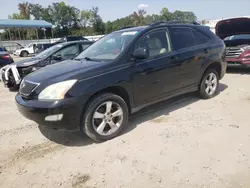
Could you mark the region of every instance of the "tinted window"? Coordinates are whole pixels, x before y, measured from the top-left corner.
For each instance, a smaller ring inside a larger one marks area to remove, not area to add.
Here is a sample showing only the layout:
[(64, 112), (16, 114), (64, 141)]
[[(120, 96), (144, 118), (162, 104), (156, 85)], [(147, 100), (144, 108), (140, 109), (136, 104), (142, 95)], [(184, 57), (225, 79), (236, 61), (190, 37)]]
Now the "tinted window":
[(56, 44), (58, 45), (53, 45), (52, 47), (48, 48), (40, 53), (35, 57), (39, 58), (44, 58), (54, 53), (58, 50), (63, 47), (61, 44)]
[(71, 45), (64, 48), (58, 51), (55, 56), (59, 56), (63, 59), (69, 59), (75, 57), (79, 52), (79, 48), (78, 44), (74, 44), (76, 45)]
[(204, 44), (208, 42), (209, 38), (208, 40), (208, 37), (207, 37), (200, 32), (193, 29), (193, 33), (195, 40), (196, 45)]
[(190, 28), (180, 27), (173, 27), (172, 30), (172, 39), (175, 49), (177, 50), (194, 46), (195, 44), (195, 43), (192, 31)]
[(149, 53), (149, 57), (152, 57), (167, 53), (171, 51), (169, 36), (166, 30), (158, 30), (160, 31), (155, 31), (150, 33), (143, 37), (141, 41), (136, 45), (135, 49), (141, 48), (145, 48), (148, 49)]

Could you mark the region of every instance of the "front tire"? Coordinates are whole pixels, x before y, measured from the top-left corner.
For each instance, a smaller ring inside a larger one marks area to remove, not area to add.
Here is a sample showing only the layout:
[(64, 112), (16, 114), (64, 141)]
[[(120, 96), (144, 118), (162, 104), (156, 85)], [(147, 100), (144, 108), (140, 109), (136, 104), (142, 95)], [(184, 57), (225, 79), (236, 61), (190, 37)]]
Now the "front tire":
[(109, 140), (117, 136), (123, 128), (123, 127), (127, 125), (128, 119), (128, 107), (125, 101), (120, 96), (110, 93), (104, 93), (95, 97), (89, 102), (85, 111), (84, 112), (82, 122), (82, 130), (92, 139), (96, 141), (104, 141)]
[(204, 99), (209, 99), (215, 97), (218, 92), (219, 84), (219, 79), (218, 72), (214, 69), (210, 69), (208, 70), (207, 70), (203, 76), (203, 77), (200, 84), (199, 91), (200, 97)]

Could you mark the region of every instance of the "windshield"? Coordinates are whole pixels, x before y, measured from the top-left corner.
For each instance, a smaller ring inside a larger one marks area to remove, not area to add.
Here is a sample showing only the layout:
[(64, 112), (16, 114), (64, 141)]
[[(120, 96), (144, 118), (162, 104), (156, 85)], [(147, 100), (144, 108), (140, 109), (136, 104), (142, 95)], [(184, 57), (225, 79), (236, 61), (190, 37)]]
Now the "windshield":
[(136, 35), (139, 31), (129, 31), (125, 32), (115, 32), (108, 35), (102, 38), (93, 44), (84, 51), (78, 56), (77, 55), (76, 59), (81, 59), (86, 58), (98, 60), (113, 60), (117, 58), (121, 53), (128, 45)]
[(224, 39), (225, 41), (238, 40), (250, 40), (250, 34), (241, 34), (237, 35), (234, 35), (227, 37)]
[(42, 58), (46, 57), (50, 55), (58, 50), (64, 46), (60, 44), (56, 44), (58, 45), (55, 45), (51, 47), (48, 48), (37, 55), (35, 56), (38, 58)]

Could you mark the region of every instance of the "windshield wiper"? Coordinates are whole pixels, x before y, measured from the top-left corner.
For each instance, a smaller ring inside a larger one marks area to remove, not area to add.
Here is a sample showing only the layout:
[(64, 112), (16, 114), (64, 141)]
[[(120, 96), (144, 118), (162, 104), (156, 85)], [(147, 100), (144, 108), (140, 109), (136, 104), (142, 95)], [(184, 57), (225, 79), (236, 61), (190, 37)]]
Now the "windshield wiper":
[(88, 61), (94, 61), (96, 60), (92, 60), (94, 59), (87, 57), (82, 58)]

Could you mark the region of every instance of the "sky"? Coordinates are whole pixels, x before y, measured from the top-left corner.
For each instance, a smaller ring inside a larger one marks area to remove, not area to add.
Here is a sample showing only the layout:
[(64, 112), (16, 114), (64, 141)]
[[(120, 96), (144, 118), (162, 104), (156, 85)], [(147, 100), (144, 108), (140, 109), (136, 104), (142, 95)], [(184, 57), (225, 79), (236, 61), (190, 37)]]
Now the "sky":
[[(30, 3), (37, 3), (46, 6), (54, 2), (58, 2), (63, 1), (80, 9), (91, 9), (91, 7), (96, 6), (100, 9), (100, 14), (104, 21), (112, 20), (129, 15), (134, 11), (138, 10), (139, 7), (144, 7), (148, 14), (158, 14), (163, 7), (167, 7), (171, 13), (176, 10), (187, 11), (193, 11), (198, 18), (198, 20), (209, 19), (216, 19), (232, 17), (245, 16), (250, 16), (250, 0), (52, 0), (26, 0)], [(14, 0), (10, 0), (6, 3), (1, 3), (2, 2), (6, 2), (6, 0), (0, 0), (1, 5), (0, 6), (0, 19), (7, 19), (9, 15), (18, 11), (17, 6), (19, 2), (24, 2), (25, 0)]]

